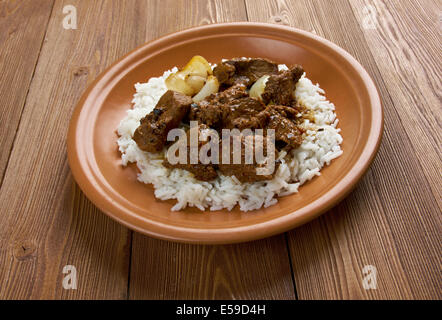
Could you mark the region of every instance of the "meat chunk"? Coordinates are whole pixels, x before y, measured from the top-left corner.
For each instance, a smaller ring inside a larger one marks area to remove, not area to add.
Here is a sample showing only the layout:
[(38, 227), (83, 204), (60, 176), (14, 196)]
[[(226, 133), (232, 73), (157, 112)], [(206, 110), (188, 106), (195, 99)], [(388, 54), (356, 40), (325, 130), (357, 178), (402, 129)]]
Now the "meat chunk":
[(185, 170), (193, 174), (195, 179), (202, 181), (211, 181), (217, 178), (218, 175), (216, 170), (214, 166), (210, 164), (203, 164), (199, 163), (195, 164), (181, 164), (171, 165), (170, 163), (164, 162), (164, 166), (168, 168), (177, 168)]
[(248, 96), (246, 92), (246, 87), (241, 85), (235, 85), (226, 90), (211, 95), (196, 105), (193, 105), (189, 113), (189, 120), (198, 121), (199, 124), (204, 124), (212, 128), (221, 129), (230, 111), (229, 105), (234, 100)]
[(209, 141), (200, 141), (198, 138), (198, 143), (194, 147), (190, 143), (190, 136), (191, 130), (197, 130), (198, 137), (202, 135), (204, 130), (208, 130), (209, 129), (205, 124), (201, 124), (197, 127), (192, 128), (186, 132), (186, 140), (187, 160), (185, 164), (175, 163), (177, 164), (170, 164), (168, 157), (163, 161), (163, 165), (168, 168), (176, 168), (185, 170), (190, 172), (194, 175), (195, 179), (202, 181), (210, 181), (217, 178), (216, 165), (210, 163), (208, 164), (204, 164), (200, 162), (200, 158), (198, 156), (198, 163), (194, 164), (191, 164), (190, 159), (191, 152), (194, 151), (199, 155), (199, 150)]
[(167, 140), (167, 135), (170, 130), (178, 127), (182, 120), (187, 114), (193, 101), (190, 97), (174, 91), (168, 90), (160, 99), (152, 112), (145, 116), (141, 121), (140, 125), (134, 132), (133, 138), (141, 150), (151, 152), (158, 152), (162, 150)]
[(202, 102), (200, 103), (207, 103), (219, 105), (226, 104), (230, 104), (235, 100), (246, 97), (248, 97), (248, 93), (246, 91), (246, 86), (241, 84), (236, 84), (225, 90), (212, 95), (208, 97)]
[(245, 86), (241, 85), (235, 85), (226, 90), (211, 95), (199, 103), (192, 106), (189, 115), (189, 119), (206, 125), (213, 128), (222, 129), (224, 122), (230, 111), (229, 105), (235, 100), (241, 98), (248, 97)]
[[(272, 157), (267, 152), (267, 145), (273, 143), (268, 139), (261, 135), (249, 135), (247, 136), (241, 135), (239, 136), (232, 136), (230, 147), (230, 163), (227, 164), (220, 160), (219, 170), (223, 175), (230, 176), (235, 176), (241, 183), (251, 183), (259, 181), (268, 180), (272, 179), (276, 172), (279, 162), (275, 161), (277, 157), (277, 151), (274, 147), (274, 145), (269, 145), (270, 149), (274, 156)], [(241, 156), (241, 160), (239, 164), (234, 163), (234, 148), (235, 144), (234, 140), (240, 143)], [(267, 158), (265, 161), (258, 163), (254, 155), (256, 151), (255, 148), (260, 148), (263, 156)], [(262, 174), (256, 169), (264, 169), (269, 161), (274, 161), (273, 165), (268, 167), (268, 170)], [(248, 147), (252, 156), (250, 163), (246, 163), (246, 151)], [(224, 140), (221, 151), (225, 150)]]
[(270, 76), (266, 83), (265, 89), (262, 95), (263, 102), (267, 104), (271, 102), (277, 105), (281, 105), (290, 106), (296, 102), (294, 95), (294, 90), (296, 89), (296, 85), (299, 80), (304, 72), (303, 68), (301, 66), (297, 65), (289, 70), (282, 71), (277, 74)]
[(255, 98), (249, 97), (246, 97), (235, 100), (232, 104), (229, 105), (229, 111), (227, 116), (224, 120), (223, 128), (231, 129), (236, 128), (240, 130), (246, 129), (253, 129), (262, 128), (263, 124), (265, 118), (259, 115), (261, 111), (265, 110), (265, 105), (259, 100)]
[(198, 123), (206, 124), (207, 126), (219, 129), (228, 128), (228, 129), (237, 128), (241, 130), (247, 128), (253, 129), (262, 127), (262, 119), (258, 117), (258, 114), (265, 109), (265, 105), (257, 99), (249, 97), (246, 91), (246, 87), (242, 85), (234, 85), (228, 89), (210, 96), (191, 109), (189, 116), (190, 120), (198, 121)]
[(220, 63), (213, 69), (214, 74), (218, 80), (220, 84), (226, 84), (231, 81), (230, 80), (235, 74), (235, 69), (234, 65), (226, 63)]
[(266, 129), (275, 129), (275, 145), (278, 150), (289, 150), (297, 148), (302, 144), (304, 129), (298, 126), (296, 116), (298, 112), (297, 108), (277, 105), (270, 105), (263, 112), (268, 120), (266, 125)]
[(230, 86), (237, 84), (243, 84), (247, 86), (251, 85), (264, 75), (278, 74), (278, 65), (275, 63), (263, 58), (256, 58), (246, 59), (236, 58), (222, 62), (215, 67), (213, 71), (214, 74), (220, 83)]

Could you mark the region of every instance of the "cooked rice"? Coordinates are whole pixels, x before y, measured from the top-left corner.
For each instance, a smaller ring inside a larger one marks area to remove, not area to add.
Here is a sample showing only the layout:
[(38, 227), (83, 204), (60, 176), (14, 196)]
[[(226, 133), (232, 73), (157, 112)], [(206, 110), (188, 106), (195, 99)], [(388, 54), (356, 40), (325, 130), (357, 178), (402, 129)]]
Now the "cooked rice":
[[(153, 184), (155, 191), (155, 197), (162, 200), (176, 199), (177, 203), (172, 207), (172, 211), (182, 210), (188, 206), (196, 207), (204, 211), (207, 207), (211, 210), (232, 209), (238, 204), (243, 212), (271, 206), (278, 202), (277, 197), (296, 193), (301, 185), (315, 177), (320, 175), (320, 169), (342, 154), (340, 146), (343, 140), (337, 127), (338, 121), (333, 103), (326, 100), (324, 91), (318, 85), (314, 85), (304, 74), (297, 84), (295, 95), (298, 101), (314, 112), (315, 124), (306, 119), (302, 125), (307, 131), (302, 145), (288, 155), (284, 151), (279, 154), (281, 164), (272, 180), (249, 183), (241, 183), (234, 177), (220, 175), (214, 181), (206, 182), (196, 180), (190, 172), (180, 169), (167, 169), (162, 164), (164, 155), (145, 152), (140, 150), (132, 137), (142, 118), (153, 110), (158, 100), (167, 90), (164, 80), (172, 73), (179, 69), (173, 68), (157, 78), (150, 78), (147, 83), (139, 83), (135, 84), (136, 92), (133, 99), (133, 109), (127, 111), (127, 115), (121, 122), (118, 128), (119, 137), (118, 142), (119, 149), (122, 155), (122, 165), (126, 166), (129, 162), (136, 163), (139, 169), (138, 181), (148, 184)], [(280, 69), (286, 69), (286, 65), (279, 65)]]

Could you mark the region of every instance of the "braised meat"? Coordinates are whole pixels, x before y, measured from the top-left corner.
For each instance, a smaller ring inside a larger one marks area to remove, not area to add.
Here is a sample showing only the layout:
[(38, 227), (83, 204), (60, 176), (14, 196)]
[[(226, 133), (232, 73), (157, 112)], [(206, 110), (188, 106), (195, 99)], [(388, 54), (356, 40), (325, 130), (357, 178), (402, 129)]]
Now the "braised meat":
[(193, 106), (190, 111), (189, 119), (203, 123), (211, 127), (219, 129), (225, 128), (230, 129), (237, 128), (241, 130), (248, 128), (253, 129), (258, 128), (262, 128), (263, 119), (257, 115), (265, 109), (265, 105), (257, 99), (251, 97), (247, 94), (245, 86), (241, 85), (234, 85), (228, 89), (210, 96), (198, 104)]
[[(202, 135), (204, 130), (211, 129), (204, 124), (200, 124), (199, 126), (191, 129), (186, 132), (186, 142), (187, 158), (185, 164), (175, 163), (177, 164), (170, 164), (168, 157), (163, 161), (163, 165), (168, 168), (177, 168), (186, 170), (190, 172), (194, 175), (197, 180), (206, 181), (210, 181), (216, 178), (217, 174), (215, 165), (209, 164), (205, 164), (201, 163), (198, 156), (198, 163), (194, 164), (191, 164), (190, 157), (192, 151), (198, 153), (202, 146), (209, 142), (207, 141), (201, 141), (200, 142), (198, 138), (198, 144), (194, 146), (191, 146), (190, 141), (190, 136), (191, 130), (198, 130), (197, 134), (198, 136)], [(195, 148), (196, 150), (191, 150)]]
[(200, 104), (193, 105), (189, 113), (189, 119), (201, 123), (205, 124), (210, 127), (218, 129), (222, 129), (225, 120), (231, 111), (230, 106), (235, 100), (248, 97), (245, 86), (241, 85), (235, 85), (226, 90), (211, 95), (199, 103)]
[(236, 100), (229, 106), (230, 110), (224, 122), (224, 128), (230, 129), (237, 128), (240, 130), (247, 129), (254, 129), (263, 128), (264, 119), (258, 114), (265, 109), (265, 105), (259, 100), (255, 98), (249, 97), (245, 97)]
[[(247, 136), (241, 135), (239, 136), (232, 136), (230, 143), (230, 164), (225, 164), (220, 161), (219, 170), (223, 175), (230, 176), (235, 176), (242, 183), (248, 182), (250, 183), (258, 181), (268, 180), (273, 178), (276, 172), (279, 162), (275, 162), (274, 164), (273, 170), (265, 174), (258, 174), (257, 169), (264, 169), (269, 161), (274, 161), (277, 157), (277, 150), (273, 148), (275, 153), (273, 158), (267, 152), (267, 144), (272, 142), (261, 135), (249, 135)], [(234, 148), (235, 140), (241, 144), (241, 160), (239, 164), (235, 163), (234, 152)], [(268, 158), (260, 163), (257, 163), (256, 158), (252, 155), (256, 152), (255, 148), (260, 148), (263, 156)], [(246, 151), (249, 147), (249, 152), (252, 156), (248, 164), (246, 161)], [(221, 148), (225, 148), (224, 143)], [(220, 154), (223, 154), (221, 150)]]
[(222, 62), (215, 67), (213, 71), (214, 74), (220, 83), (230, 86), (237, 84), (243, 84), (247, 86), (251, 85), (264, 75), (278, 74), (278, 66), (277, 64), (266, 59), (258, 58), (245, 59), (239, 58), (235, 59), (229, 60)]
[(188, 113), (192, 102), (191, 98), (183, 94), (169, 90), (161, 97), (154, 109), (154, 110), (142, 119), (140, 125), (134, 133), (133, 138), (141, 150), (151, 152), (158, 152), (162, 150), (167, 140), (167, 135), (170, 130), (178, 127), (182, 120)]
[(303, 68), (297, 64), (296, 66), (289, 70), (282, 71), (277, 74), (271, 75), (267, 81), (264, 92), (262, 95), (263, 102), (267, 104), (271, 102), (277, 105), (281, 105), (290, 106), (296, 101), (293, 95), (294, 90), (296, 89), (296, 85), (299, 80), (304, 72)]
[(288, 150), (298, 148), (302, 142), (302, 137), (304, 130), (298, 126), (296, 116), (298, 113), (298, 109), (296, 108), (278, 105), (270, 105), (263, 112), (267, 117), (268, 121), (265, 128), (275, 130), (275, 145), (278, 150)]
[[(233, 135), (229, 140), (222, 141), (217, 145), (218, 155), (218, 164), (202, 164), (199, 158), (197, 164), (190, 164), (190, 155), (194, 147), (197, 153), (208, 141), (198, 141), (198, 147), (190, 145), (190, 131), (188, 129), (186, 142), (187, 158), (187, 163), (183, 164), (178, 163), (174, 164), (170, 163), (168, 157), (162, 162), (165, 167), (174, 169), (177, 168), (189, 171), (194, 175), (195, 179), (202, 181), (210, 181), (214, 179), (218, 176), (217, 169), (224, 175), (229, 176), (234, 176), (241, 182), (254, 182), (272, 179), (280, 162), (275, 161), (278, 151), (273, 148), (274, 154), (272, 158), (267, 152), (268, 144), (272, 142), (264, 136), (260, 135), (253, 135), (247, 136), (241, 135), (237, 136)], [(235, 163), (234, 148), (235, 143), (239, 143), (241, 152), (239, 163)], [(223, 149), (227, 145), (229, 145), (228, 151), (229, 155), (228, 163), (223, 163), (222, 155)], [(209, 129), (204, 125), (200, 125), (196, 128), (199, 135), (203, 134), (203, 130)], [(263, 157), (259, 163), (256, 161), (255, 153), (260, 153)], [(263, 170), (269, 168), (261, 174), (257, 169)], [(273, 166), (267, 167), (273, 160)], [(254, 150), (259, 147), (259, 150)]]
[(214, 68), (213, 72), (216, 77), (221, 84), (234, 84), (233, 79), (234, 78), (236, 69), (234, 65), (227, 63), (224, 62), (219, 64)]

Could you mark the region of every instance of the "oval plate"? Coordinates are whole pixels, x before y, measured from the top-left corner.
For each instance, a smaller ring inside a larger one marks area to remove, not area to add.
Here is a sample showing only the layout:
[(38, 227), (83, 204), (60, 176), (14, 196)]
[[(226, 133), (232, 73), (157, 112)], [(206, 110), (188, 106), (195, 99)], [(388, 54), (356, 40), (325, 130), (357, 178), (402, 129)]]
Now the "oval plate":
[[(383, 124), (383, 111), (376, 87), (364, 68), (349, 54), (329, 41), (304, 31), (288, 27), (257, 23), (230, 23), (210, 25), (194, 28), (168, 35), (139, 47), (116, 62), (100, 75), (86, 91), (77, 106), (71, 120), (68, 136), (68, 158), (75, 179), (88, 198), (99, 208), (111, 217), (129, 228), (151, 236), (172, 241), (213, 244), (230, 243), (253, 240), (284, 232), (309, 221), (332, 207), (348, 194), (365, 172), (375, 156), (381, 140)], [(135, 166), (122, 167), (117, 144), (116, 128), (131, 107), (135, 83), (147, 81), (150, 77), (159, 76), (165, 71), (175, 66), (183, 66), (193, 55), (201, 55), (214, 64), (223, 58), (242, 57), (264, 57), (282, 64), (302, 64), (312, 82), (317, 83), (326, 91), (327, 98), (335, 104), (344, 141), (342, 145), (343, 155), (321, 170), (322, 175), (303, 185), (297, 194), (279, 198), (279, 203), (268, 208), (245, 213), (236, 208), (232, 211), (202, 212), (195, 208), (189, 208), (180, 212), (169, 211), (176, 201), (158, 201), (154, 196), (153, 187), (137, 181), (137, 170)]]

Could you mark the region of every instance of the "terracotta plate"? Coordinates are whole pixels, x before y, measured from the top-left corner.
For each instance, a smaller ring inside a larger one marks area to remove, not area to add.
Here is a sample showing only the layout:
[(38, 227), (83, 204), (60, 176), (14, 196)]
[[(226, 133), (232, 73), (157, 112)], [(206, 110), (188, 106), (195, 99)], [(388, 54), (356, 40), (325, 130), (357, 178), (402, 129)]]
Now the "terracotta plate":
[[(158, 238), (183, 242), (206, 243), (232, 243), (262, 238), (286, 231), (307, 222), (329, 209), (346, 196), (365, 172), (372, 161), (380, 143), (383, 125), (383, 113), (379, 96), (372, 80), (360, 64), (345, 51), (327, 40), (301, 30), (276, 25), (253, 23), (231, 23), (210, 25), (191, 29), (169, 35), (144, 45), (126, 55), (106, 70), (85, 92), (72, 117), (68, 137), (68, 158), (74, 177), (85, 194), (99, 208), (117, 221), (134, 230)], [(236, 209), (232, 211), (202, 212), (197, 209), (189, 208), (181, 212), (170, 212), (175, 201), (164, 201), (156, 200), (151, 186), (137, 182), (135, 166), (122, 168), (116, 142), (116, 128), (131, 106), (135, 83), (147, 81), (150, 77), (162, 75), (163, 71), (176, 66), (182, 66), (194, 55), (202, 55), (212, 64), (223, 58), (242, 57), (264, 57), (280, 63), (303, 65), (308, 77), (325, 89), (327, 98), (335, 104), (344, 141), (342, 145), (344, 154), (322, 170), (322, 175), (302, 186), (298, 194), (280, 198), (278, 204), (265, 209), (244, 213)]]

